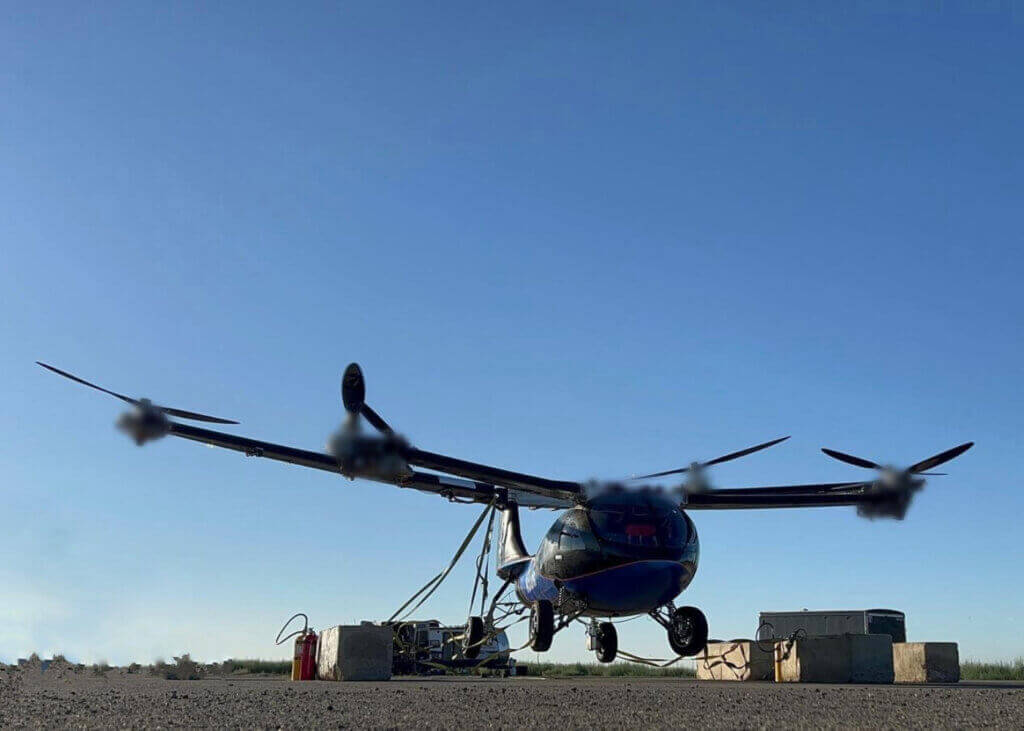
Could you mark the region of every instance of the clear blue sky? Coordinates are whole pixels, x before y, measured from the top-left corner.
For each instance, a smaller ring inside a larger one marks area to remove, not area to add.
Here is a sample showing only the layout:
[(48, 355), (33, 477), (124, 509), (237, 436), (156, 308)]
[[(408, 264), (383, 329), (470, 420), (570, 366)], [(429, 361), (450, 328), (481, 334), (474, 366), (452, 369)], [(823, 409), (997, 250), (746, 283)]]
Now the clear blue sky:
[[(339, 374), (352, 359), (364, 365), (371, 404), (419, 446), (556, 478), (610, 477), (671, 467), (789, 433), (789, 443), (717, 469), (719, 487), (860, 478), (866, 473), (824, 458), (821, 445), (905, 464), (972, 438), (978, 444), (924, 490), (904, 523), (859, 520), (852, 509), (695, 513), (703, 544), (699, 577), (680, 601), (704, 608), (714, 637), (751, 636), (759, 609), (889, 606), (906, 610), (911, 639), (960, 641), (964, 657), (1005, 658), (1022, 654), (1022, 365), (1024, 11), (989, 3), (859, 3), (835, 14), (810, 2), (772, 10), (740, 4), (644, 4), (306, 3), (299, 6), (137, 3), (8, 5), (0, 19), (1, 372), (0, 469), (0, 658), (59, 651), (84, 660), (147, 660), (186, 651), (203, 658), (286, 655), (271, 642), (281, 620), (304, 609), (316, 626), (386, 616), (448, 559), (478, 510), (395, 488), (257, 460), (168, 438), (139, 450), (113, 428), (119, 403), (38, 369), (39, 358), (126, 393), (241, 420), (238, 433), (318, 449), (340, 422)], [(468, 603), (469, 569), (457, 573), (426, 614), (459, 622)], [(622, 647), (657, 656), (668, 650), (661, 628), (640, 620), (619, 628)], [(556, 637), (552, 658), (588, 658), (581, 629)], [(535, 545), (555, 514), (527, 513), (526, 538)]]

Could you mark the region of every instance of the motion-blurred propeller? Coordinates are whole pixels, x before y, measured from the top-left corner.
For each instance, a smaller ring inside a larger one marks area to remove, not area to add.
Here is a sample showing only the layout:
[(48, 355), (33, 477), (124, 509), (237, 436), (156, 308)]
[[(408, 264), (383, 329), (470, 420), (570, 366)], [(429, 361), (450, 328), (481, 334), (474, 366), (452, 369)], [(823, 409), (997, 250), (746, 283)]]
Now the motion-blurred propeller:
[[(928, 471), (951, 460), (970, 449), (975, 443), (967, 442), (920, 461), (901, 471), (906, 474), (917, 475), (941, 475), (946, 473), (933, 473)], [(827, 455), (842, 462), (863, 468), (880, 470), (891, 469), (872, 461), (827, 448), (821, 450)]]
[(884, 517), (903, 519), (915, 493), (923, 488), (925, 480), (921, 477), (946, 474), (930, 472), (930, 469), (950, 461), (972, 447), (974, 442), (968, 442), (920, 461), (904, 469), (881, 465), (874, 461), (826, 448), (821, 449), (825, 454), (839, 461), (862, 468), (879, 470), (880, 474), (878, 479), (870, 484), (869, 494), (874, 498), (858, 505), (858, 514), (869, 518)]

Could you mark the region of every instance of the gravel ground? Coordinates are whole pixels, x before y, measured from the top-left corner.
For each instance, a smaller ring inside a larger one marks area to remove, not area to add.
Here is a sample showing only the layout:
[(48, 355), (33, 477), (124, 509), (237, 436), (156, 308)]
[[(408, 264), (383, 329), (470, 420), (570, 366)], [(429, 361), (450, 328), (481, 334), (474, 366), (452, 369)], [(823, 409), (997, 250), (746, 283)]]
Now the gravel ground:
[(88, 670), (41, 673), (0, 667), (0, 727), (117, 727), (226, 726), (251, 728), (368, 727), (505, 727), (528, 726), (594, 728), (711, 726), (742, 728), (770, 727), (987, 727), (1024, 728), (1024, 684), (961, 684), (957, 686), (848, 686), (705, 682), (678, 679), (592, 678), (553, 680), (533, 678), (507, 679), (397, 679), (384, 683), (292, 683), (282, 679), (240, 676), (173, 681), (116, 669), (100, 675)]

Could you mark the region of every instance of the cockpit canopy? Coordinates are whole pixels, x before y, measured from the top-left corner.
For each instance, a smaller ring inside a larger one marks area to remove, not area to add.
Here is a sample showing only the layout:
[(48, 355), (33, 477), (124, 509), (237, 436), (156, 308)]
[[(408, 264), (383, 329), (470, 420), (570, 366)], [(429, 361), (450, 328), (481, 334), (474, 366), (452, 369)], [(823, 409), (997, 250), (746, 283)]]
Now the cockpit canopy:
[(542, 542), (538, 555), (544, 574), (557, 578), (564, 578), (639, 560), (667, 560), (672, 561), (695, 560), (698, 549), (696, 531), (692, 522), (674, 501), (658, 493), (643, 491), (615, 491), (590, 501), (588, 505), (568, 511), (556, 520)]

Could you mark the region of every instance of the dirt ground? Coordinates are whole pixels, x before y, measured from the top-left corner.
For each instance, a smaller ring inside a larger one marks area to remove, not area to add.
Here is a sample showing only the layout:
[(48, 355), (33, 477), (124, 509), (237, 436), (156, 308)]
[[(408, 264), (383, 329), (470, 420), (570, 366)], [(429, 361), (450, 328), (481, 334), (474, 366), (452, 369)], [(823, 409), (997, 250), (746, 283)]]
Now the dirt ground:
[(115, 669), (99, 674), (91, 670), (0, 668), (0, 728), (213, 727), (279, 728), (340, 727), (406, 728), (499, 727), (599, 728), (708, 726), (738, 728), (771, 727), (987, 727), (1020, 728), (1024, 725), (1024, 683), (965, 683), (955, 686), (848, 686), (705, 682), (676, 679), (607, 678), (560, 679), (398, 679), (381, 683), (292, 683), (280, 678), (231, 676), (179, 682)]

